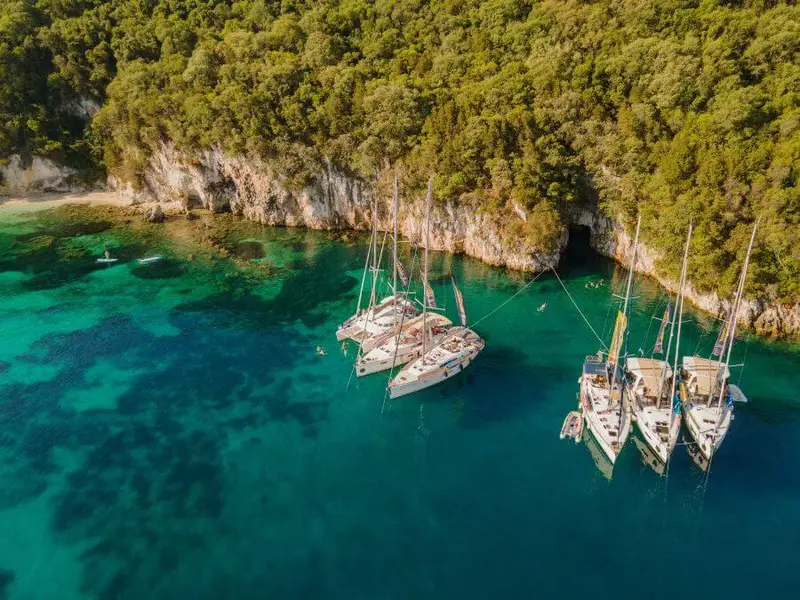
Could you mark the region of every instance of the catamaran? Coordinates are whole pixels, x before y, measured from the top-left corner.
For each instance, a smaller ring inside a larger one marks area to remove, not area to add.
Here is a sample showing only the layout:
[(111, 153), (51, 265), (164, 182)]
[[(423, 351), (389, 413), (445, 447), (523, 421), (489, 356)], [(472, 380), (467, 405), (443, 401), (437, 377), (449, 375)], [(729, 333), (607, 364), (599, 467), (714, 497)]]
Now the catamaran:
[[(720, 360), (706, 359), (696, 356), (683, 357), (683, 381), (681, 387), (681, 398), (687, 427), (700, 452), (709, 462), (720, 447), (730, 427), (733, 417), (734, 391), (728, 382), (731, 353), (734, 341), (738, 315), (743, 297), (748, 267), (758, 225), (758, 220), (754, 225), (738, 284), (734, 302), (728, 319), (724, 322), (711, 355), (719, 356)], [(742, 393), (736, 388), (736, 392)]]
[[(360, 289), (356, 313), (337, 328), (336, 337), (339, 342), (349, 339), (360, 342), (393, 330), (405, 319), (412, 318), (420, 313), (417, 309), (397, 288), (397, 275), (399, 262), (397, 258), (397, 212), (398, 206), (397, 181), (395, 177), (395, 201), (393, 269), (394, 273), (392, 289), (392, 295), (384, 298), (380, 302), (376, 302), (376, 292), (378, 284), (382, 251), (378, 252), (377, 240), (378, 236), (378, 206), (377, 195), (374, 204), (374, 221)], [(368, 308), (360, 310), (368, 271), (372, 271), (372, 286)], [(370, 268), (370, 257), (373, 263)]]
[[(670, 332), (664, 360), (640, 357), (631, 357), (626, 359), (626, 398), (632, 413), (632, 418), (644, 440), (659, 460), (666, 465), (677, 441), (681, 424), (680, 404), (675, 402), (677, 360), (679, 352), (684, 289), (688, 259), (688, 252), (692, 231), (692, 224), (690, 224), (685, 246), (682, 268), (676, 302), (677, 313), (669, 303), (663, 317), (654, 349), (652, 354), (662, 354), (666, 328), (669, 324)], [(677, 338), (674, 353), (674, 367), (670, 367), (669, 361), (677, 321)]]
[(626, 441), (631, 429), (630, 415), (624, 406), (623, 395), (625, 376), (620, 361), (623, 344), (627, 350), (627, 313), (635, 268), (641, 217), (638, 217), (625, 298), (622, 310), (618, 312), (611, 344), (606, 360), (602, 360), (602, 350), (595, 355), (586, 358), (580, 380), (580, 406), (588, 429), (597, 442), (600, 448), (613, 465)]
[(435, 297), (428, 281), (428, 254), (430, 227), (430, 208), (432, 196), (432, 177), (429, 181), (426, 203), (426, 226), (423, 275), (422, 351), (420, 356), (405, 366), (389, 384), (390, 398), (397, 398), (432, 386), (464, 370), (484, 348), (484, 341), (476, 332), (466, 327), (466, 313), (463, 298), (454, 278), (452, 278), (453, 289), (460, 318), (461, 326), (450, 327), (440, 341), (431, 346), (424, 332), (428, 331), (428, 308), (436, 308)]

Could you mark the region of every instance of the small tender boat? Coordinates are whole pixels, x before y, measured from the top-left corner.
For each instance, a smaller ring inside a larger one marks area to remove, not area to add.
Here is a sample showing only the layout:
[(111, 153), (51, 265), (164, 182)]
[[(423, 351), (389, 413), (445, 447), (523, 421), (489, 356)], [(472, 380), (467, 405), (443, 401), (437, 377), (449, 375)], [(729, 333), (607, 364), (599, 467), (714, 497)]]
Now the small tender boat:
[(160, 255), (156, 255), (154, 256), (137, 259), (140, 264), (148, 264), (156, 262), (163, 259), (161, 258), (164, 258)]
[(568, 437), (575, 440), (576, 444), (580, 441), (582, 433), (583, 417), (579, 411), (571, 411), (566, 417), (561, 430), (560, 439), (564, 439)]
[(105, 264), (117, 262), (119, 260), (116, 258), (99, 258), (95, 260), (97, 261), (95, 262)]

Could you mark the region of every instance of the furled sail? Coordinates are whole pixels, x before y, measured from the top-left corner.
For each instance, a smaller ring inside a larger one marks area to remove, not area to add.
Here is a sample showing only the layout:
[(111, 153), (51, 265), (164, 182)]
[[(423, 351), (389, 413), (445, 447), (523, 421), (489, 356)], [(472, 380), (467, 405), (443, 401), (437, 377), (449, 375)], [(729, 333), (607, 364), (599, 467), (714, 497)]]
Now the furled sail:
[(727, 344), (729, 337), (729, 320), (726, 319), (723, 324), (720, 330), (712, 352), (713, 355), (718, 356), (722, 355)]
[(653, 353), (663, 353), (663, 343), (667, 325), (672, 319), (673, 309), (672, 305), (668, 303), (664, 313), (660, 328), (653, 351)]
[(608, 362), (611, 364), (616, 364), (623, 342), (627, 325), (627, 317), (622, 311), (618, 311), (613, 337), (609, 351)]
[(428, 281), (427, 277), (424, 277), (423, 280), (424, 292), (426, 301), (429, 308), (437, 308), (435, 296), (433, 291)]
[(451, 278), (456, 302), (459, 314), (460, 319), (462, 326), (466, 327), (467, 323), (466, 311), (462, 294), (456, 283), (454, 276), (451, 273)]
[(408, 287), (409, 281), (408, 275), (402, 263), (398, 259), (396, 263), (397, 274), (401, 281), (404, 287)]

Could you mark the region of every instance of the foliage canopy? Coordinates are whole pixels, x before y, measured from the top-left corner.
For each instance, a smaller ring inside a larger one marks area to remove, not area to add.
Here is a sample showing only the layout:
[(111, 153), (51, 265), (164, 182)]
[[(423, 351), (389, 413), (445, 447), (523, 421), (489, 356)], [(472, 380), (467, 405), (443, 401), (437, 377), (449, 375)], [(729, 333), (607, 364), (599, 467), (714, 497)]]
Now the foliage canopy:
[(84, 167), (98, 166), (134, 182), (153, 149), (165, 139), (186, 150), (217, 145), (230, 153), (262, 156), (276, 162), (287, 174), (302, 178), (324, 158), (355, 175), (370, 176), (388, 165), (400, 163), (413, 183), (436, 171), (438, 195), (473, 201), (513, 223), (515, 210), (525, 209), (535, 222), (509, 228), (545, 246), (561, 231), (570, 205), (595, 200), (630, 224), (638, 211), (644, 213), (644, 240), (665, 255), (660, 268), (674, 278), (689, 217), (697, 224), (690, 268), (697, 285), (731, 292), (754, 218), (763, 215), (750, 289), (786, 299), (800, 298), (800, 183), (800, 10), (792, 3), (763, 0), (543, 0), (7, 0), (0, 5), (0, 157), (15, 153), (48, 155)]

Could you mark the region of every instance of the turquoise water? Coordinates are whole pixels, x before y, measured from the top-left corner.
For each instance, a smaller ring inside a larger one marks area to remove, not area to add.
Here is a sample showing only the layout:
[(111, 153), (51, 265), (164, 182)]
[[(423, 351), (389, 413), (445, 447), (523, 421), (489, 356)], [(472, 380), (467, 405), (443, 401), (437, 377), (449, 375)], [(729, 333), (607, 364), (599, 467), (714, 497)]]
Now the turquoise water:
[[(385, 402), (385, 377), (350, 378), (353, 350), (345, 357), (333, 337), (336, 324), (353, 312), (365, 246), (325, 233), (234, 225), (214, 239), (224, 251), (197, 249), (185, 231), (140, 226), (134, 233), (98, 217), (76, 223), (0, 209), (0, 599), (45, 598), (331, 598), (644, 597), (778, 597), (800, 584), (795, 551), (800, 543), (800, 474), (796, 459), (800, 438), (800, 376), (797, 347), (745, 338), (735, 349), (733, 376), (751, 400), (738, 408), (732, 429), (708, 474), (695, 467), (684, 446), (678, 447), (667, 479), (652, 472), (630, 441), (608, 481), (585, 446), (557, 439), (563, 417), (574, 405), (583, 356), (597, 350), (597, 343), (553, 277), (547, 274), (477, 327), (488, 347), (466, 373), (428, 391)], [(433, 253), (435, 291), (452, 319), (456, 316), (446, 273), (452, 270), (461, 283), (472, 322), (510, 298), (529, 278), (463, 258)], [(576, 245), (559, 273), (597, 331), (607, 335), (612, 322), (610, 289), (620, 289), (625, 272)], [(630, 346), (650, 348), (665, 298), (649, 281), (637, 281)], [(708, 355), (716, 332), (713, 319), (690, 312), (684, 348)], [(121, 260), (108, 268), (93, 261), (108, 246)], [(131, 259), (159, 252), (166, 262), (143, 267)]]

